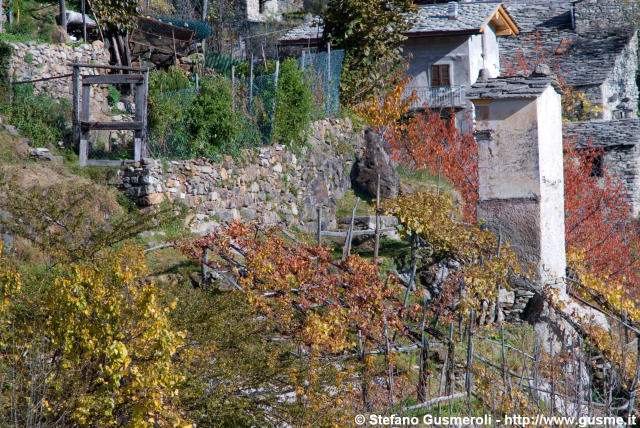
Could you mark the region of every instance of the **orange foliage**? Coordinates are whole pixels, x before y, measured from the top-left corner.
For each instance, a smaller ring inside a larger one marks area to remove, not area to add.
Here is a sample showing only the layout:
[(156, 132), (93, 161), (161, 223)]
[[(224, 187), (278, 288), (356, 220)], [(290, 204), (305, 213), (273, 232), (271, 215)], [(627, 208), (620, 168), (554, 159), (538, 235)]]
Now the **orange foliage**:
[(395, 129), (389, 134), (388, 142), (393, 158), (402, 164), (421, 169), (427, 168), (434, 174), (442, 174), (461, 193), (463, 200), (463, 213), (466, 220), (474, 221), (476, 217), (476, 206), (478, 199), (478, 180), (477, 147), (474, 137), (470, 132), (462, 133), (456, 128), (453, 117), (448, 120), (440, 117), (440, 115), (425, 108), (424, 112), (415, 114), (401, 129)]

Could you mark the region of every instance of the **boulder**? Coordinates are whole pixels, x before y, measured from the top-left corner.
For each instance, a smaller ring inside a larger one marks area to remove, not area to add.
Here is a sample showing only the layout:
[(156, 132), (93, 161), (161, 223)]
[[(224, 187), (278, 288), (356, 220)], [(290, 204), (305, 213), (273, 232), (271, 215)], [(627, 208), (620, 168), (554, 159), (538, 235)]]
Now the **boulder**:
[(378, 173), (380, 176), (380, 192), (381, 198), (394, 198), (397, 196), (400, 183), (399, 176), (396, 169), (396, 164), (390, 158), (383, 146), (380, 136), (371, 129), (365, 130), (365, 142), (363, 151), (357, 157), (351, 172), (351, 178), (354, 189), (370, 197), (376, 197), (377, 181)]
[(69, 36), (62, 26), (55, 26), (51, 33), (51, 40), (55, 43), (69, 43), (72, 41), (71, 40)]

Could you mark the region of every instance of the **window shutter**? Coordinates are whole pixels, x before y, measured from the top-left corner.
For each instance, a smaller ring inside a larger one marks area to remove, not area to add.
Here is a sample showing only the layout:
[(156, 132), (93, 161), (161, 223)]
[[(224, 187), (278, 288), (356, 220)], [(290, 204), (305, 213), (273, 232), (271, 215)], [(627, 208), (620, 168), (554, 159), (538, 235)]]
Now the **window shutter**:
[(433, 87), (446, 86), (450, 86), (450, 80), (449, 65), (433, 65), (431, 68), (431, 86)]
[(439, 86), (440, 77), (439, 76), (439, 66), (435, 65), (434, 64), (431, 68), (431, 86), (434, 87)]

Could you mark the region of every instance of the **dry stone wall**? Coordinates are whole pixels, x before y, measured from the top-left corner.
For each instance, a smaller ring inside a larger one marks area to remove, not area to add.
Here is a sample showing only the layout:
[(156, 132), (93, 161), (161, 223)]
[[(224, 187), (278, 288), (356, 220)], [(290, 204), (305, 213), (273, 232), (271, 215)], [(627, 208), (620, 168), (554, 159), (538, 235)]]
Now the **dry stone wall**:
[[(95, 41), (90, 44), (75, 45), (38, 43), (32, 41), (23, 43), (9, 43), (13, 48), (13, 54), (8, 65), (8, 74), (11, 79), (18, 81), (34, 80), (73, 73), (72, 67), (67, 64), (73, 62), (95, 64), (109, 64), (110, 55), (101, 41)], [(55, 99), (63, 98), (72, 100), (72, 77), (43, 81), (32, 83), (36, 93), (44, 93)], [(93, 86), (91, 109), (96, 114), (107, 114), (110, 110), (107, 100), (107, 92), (106, 87)], [(81, 74), (104, 74), (105, 70), (87, 68), (82, 70)]]
[(174, 161), (161, 161), (146, 159), (138, 163), (132, 163), (121, 171), (120, 184), (124, 191), (140, 205), (151, 205), (159, 203), (166, 199), (180, 201), (194, 209), (195, 213), (192, 224), (192, 230), (202, 233), (212, 230), (221, 223), (239, 219), (260, 221), (269, 224), (282, 223), (310, 231), (316, 228), (318, 206), (323, 208), (324, 228), (335, 227), (335, 214), (337, 202), (351, 186), (350, 173), (357, 152), (361, 152), (364, 141), (364, 132), (355, 131), (350, 120), (328, 119), (313, 123), (308, 140), (308, 147), (298, 155), (286, 150), (284, 146), (275, 145), (246, 150), (236, 161), (228, 155), (216, 163), (208, 159)]

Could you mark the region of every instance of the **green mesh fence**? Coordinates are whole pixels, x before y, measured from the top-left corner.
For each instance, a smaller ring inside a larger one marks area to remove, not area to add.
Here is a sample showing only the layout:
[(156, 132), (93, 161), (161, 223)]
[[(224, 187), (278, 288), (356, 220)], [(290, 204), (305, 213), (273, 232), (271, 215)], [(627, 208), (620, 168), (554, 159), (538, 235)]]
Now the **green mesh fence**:
[(321, 99), (323, 100), (325, 113), (329, 115), (338, 113), (340, 108), (339, 89), (343, 62), (345, 54), (344, 50), (333, 50), (330, 55), (326, 52), (312, 53), (305, 52), (298, 60), (300, 67), (305, 70), (307, 75), (309, 84), (317, 99), (322, 95)]
[(212, 69), (224, 74), (230, 74), (232, 66), (236, 66), (242, 63), (228, 56), (212, 52), (207, 52), (205, 58), (205, 67)]
[(186, 115), (197, 93), (194, 87), (176, 91), (164, 92), (159, 95), (155, 101), (156, 105), (151, 107), (156, 109), (149, 117), (150, 121), (156, 120), (159, 122), (166, 123), (166, 125), (155, 131), (151, 128), (147, 146), (149, 153), (152, 157), (159, 158), (187, 159), (193, 157), (192, 147), (190, 144), (190, 135), (186, 123)]
[[(234, 94), (234, 108), (240, 124), (240, 147), (248, 147), (271, 143), (273, 128), (273, 121), (276, 103), (276, 86), (274, 74), (254, 76), (252, 87), (250, 78), (237, 78), (233, 84)], [(190, 144), (190, 136), (184, 120), (197, 93), (194, 87), (182, 90), (162, 93), (158, 99), (158, 104), (148, 120), (153, 121), (155, 114), (160, 114), (169, 124), (158, 131), (150, 133), (148, 147), (150, 154), (155, 157), (169, 159), (186, 159), (194, 157)], [(298, 59), (299, 67), (305, 71), (306, 79), (314, 95), (318, 110), (328, 115), (337, 114), (340, 108), (339, 90), (344, 50), (333, 50), (329, 56), (326, 52), (312, 54), (306, 53)], [(205, 65), (229, 76), (232, 65), (242, 64), (229, 57), (209, 52), (206, 56)]]

